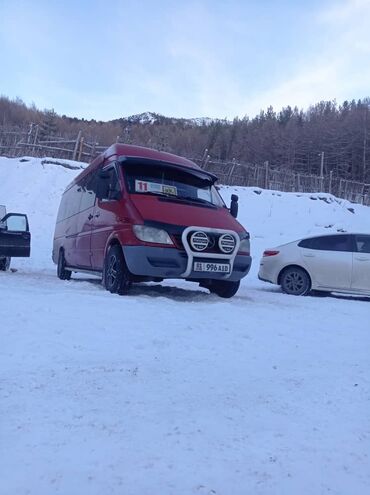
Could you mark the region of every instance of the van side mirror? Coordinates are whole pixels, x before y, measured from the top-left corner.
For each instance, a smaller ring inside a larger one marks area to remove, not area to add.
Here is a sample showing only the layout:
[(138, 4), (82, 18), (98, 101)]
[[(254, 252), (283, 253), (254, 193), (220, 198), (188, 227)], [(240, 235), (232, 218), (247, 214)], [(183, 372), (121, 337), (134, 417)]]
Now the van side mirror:
[(230, 214), (235, 218), (237, 218), (238, 212), (238, 196), (234, 194), (232, 194), (231, 197)]

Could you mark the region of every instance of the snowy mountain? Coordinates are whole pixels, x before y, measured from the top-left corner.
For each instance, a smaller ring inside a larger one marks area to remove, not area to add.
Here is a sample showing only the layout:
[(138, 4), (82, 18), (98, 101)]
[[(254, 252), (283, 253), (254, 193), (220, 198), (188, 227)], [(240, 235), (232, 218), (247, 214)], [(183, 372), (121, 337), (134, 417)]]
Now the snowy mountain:
[(258, 260), (263, 249), (309, 234), (341, 230), (370, 230), (370, 209), (321, 194), (291, 194), (254, 188), (220, 187), (227, 204), (233, 192), (240, 196), (239, 220), (251, 233), (254, 265), (234, 299), (224, 301), (190, 283), (178, 281), (137, 285), (128, 296), (120, 297), (106, 292), (99, 282), (86, 275), (74, 275), (70, 282), (57, 279), (51, 257), (53, 229), (60, 198), (65, 186), (79, 173), (81, 164), (64, 160), (0, 158), (0, 204), (6, 204), (9, 211), (28, 213), (32, 234), (32, 258), (13, 260), (14, 272), (0, 272), (1, 386), (1, 493), (39, 495), (76, 494), (187, 495), (233, 495), (260, 494), (308, 495), (329, 493), (367, 495), (370, 484), (369, 434), (370, 344), (368, 299), (343, 297), (298, 297), (283, 295), (277, 287), (257, 281)]
[(132, 115), (118, 120), (133, 124), (149, 125), (158, 124), (169, 124), (174, 125), (179, 124), (192, 127), (205, 126), (211, 125), (213, 123), (218, 121), (220, 119), (212, 119), (207, 117), (193, 118), (187, 119), (183, 118), (167, 117), (156, 113), (150, 112), (144, 112), (144, 113)]
[(132, 115), (127, 117), (122, 118), (130, 123), (135, 124), (153, 124), (159, 121), (159, 117), (163, 117), (155, 113), (151, 112), (144, 112), (144, 113)]

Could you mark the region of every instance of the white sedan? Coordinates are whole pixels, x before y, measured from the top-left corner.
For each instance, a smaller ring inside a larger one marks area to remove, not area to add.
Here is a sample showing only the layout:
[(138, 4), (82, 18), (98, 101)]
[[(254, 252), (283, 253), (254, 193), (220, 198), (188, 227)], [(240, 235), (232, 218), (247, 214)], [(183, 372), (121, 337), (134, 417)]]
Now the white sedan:
[(334, 292), (370, 296), (370, 234), (359, 234), (339, 233), (334, 235), (322, 235), (303, 239), (286, 244), (264, 251), (259, 270), (259, 279), (268, 282), (279, 285), (286, 294), (305, 295), (312, 291), (317, 293)]

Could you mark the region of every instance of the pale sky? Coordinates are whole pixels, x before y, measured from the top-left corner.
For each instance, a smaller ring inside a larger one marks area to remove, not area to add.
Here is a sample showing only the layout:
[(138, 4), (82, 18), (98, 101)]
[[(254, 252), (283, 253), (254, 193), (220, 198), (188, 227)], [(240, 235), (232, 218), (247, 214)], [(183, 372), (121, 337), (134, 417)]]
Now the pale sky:
[(370, 0), (190, 0), (186, 1), (156, 0), (62, 0), (0, 0), (0, 94), (13, 98), (20, 97), (28, 104), (34, 102), (38, 108), (54, 108), (59, 114), (104, 120), (150, 111), (177, 117), (198, 117), (227, 118), (253, 116), (270, 105), (276, 110), (288, 105), (304, 108), (321, 100), (349, 100), (370, 96)]

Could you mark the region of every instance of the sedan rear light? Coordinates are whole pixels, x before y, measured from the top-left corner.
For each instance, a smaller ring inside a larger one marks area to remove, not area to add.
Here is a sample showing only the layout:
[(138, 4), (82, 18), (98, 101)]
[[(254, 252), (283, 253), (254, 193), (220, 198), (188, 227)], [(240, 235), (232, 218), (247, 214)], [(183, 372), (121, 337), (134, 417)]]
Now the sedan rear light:
[(279, 254), (279, 251), (277, 250), (265, 250), (263, 253), (263, 257), (275, 256), (275, 255)]

